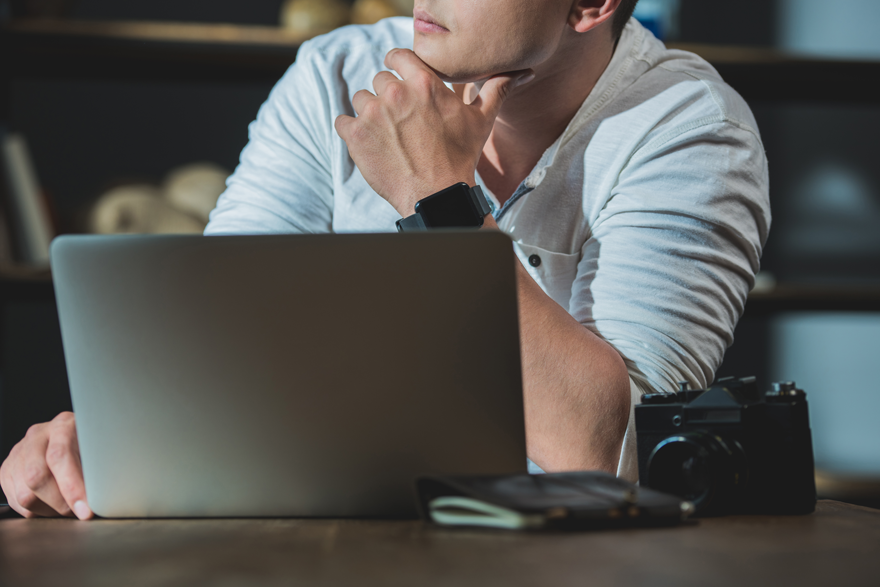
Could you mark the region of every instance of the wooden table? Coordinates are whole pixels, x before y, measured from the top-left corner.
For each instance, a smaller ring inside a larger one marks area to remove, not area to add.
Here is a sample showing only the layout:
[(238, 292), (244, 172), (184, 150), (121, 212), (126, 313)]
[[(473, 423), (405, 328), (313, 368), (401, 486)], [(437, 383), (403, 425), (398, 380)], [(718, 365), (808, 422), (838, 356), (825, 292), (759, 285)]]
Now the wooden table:
[(77, 521), (57, 519), (40, 520), (0, 519), (0, 585), (134, 586), (149, 585), (264, 585), (503, 586), (535, 585), (559, 587), (611, 585), (698, 586), (880, 585), (880, 511), (831, 501), (821, 501), (815, 515), (790, 517), (740, 516), (705, 520), (675, 528), (539, 534), (440, 528), (413, 521), (274, 519)]

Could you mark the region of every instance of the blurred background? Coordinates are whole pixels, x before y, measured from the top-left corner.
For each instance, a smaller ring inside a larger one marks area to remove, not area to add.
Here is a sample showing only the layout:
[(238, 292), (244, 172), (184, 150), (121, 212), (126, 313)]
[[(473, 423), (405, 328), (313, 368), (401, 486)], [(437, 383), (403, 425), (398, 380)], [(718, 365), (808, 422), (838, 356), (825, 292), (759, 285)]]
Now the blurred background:
[[(304, 39), (349, 22), (369, 22), (411, 10), (412, 0), (0, 0), (0, 135), (6, 180), (0, 184), (0, 460), (33, 422), (44, 421), (70, 406), (51, 280), (46, 267), (45, 244), (52, 235), (73, 232), (198, 232), (247, 140), (247, 126)], [(880, 136), (880, 97), (871, 82), (880, 74), (880, 2), (873, 0), (640, 0), (636, 16), (667, 43), (701, 53), (747, 98), (758, 120), (770, 164), (773, 225), (758, 282), (719, 375), (756, 375), (765, 388), (773, 381), (795, 380), (809, 395), (820, 494), (880, 507), (880, 389), (871, 369), (880, 349), (880, 170), (876, 137)]]

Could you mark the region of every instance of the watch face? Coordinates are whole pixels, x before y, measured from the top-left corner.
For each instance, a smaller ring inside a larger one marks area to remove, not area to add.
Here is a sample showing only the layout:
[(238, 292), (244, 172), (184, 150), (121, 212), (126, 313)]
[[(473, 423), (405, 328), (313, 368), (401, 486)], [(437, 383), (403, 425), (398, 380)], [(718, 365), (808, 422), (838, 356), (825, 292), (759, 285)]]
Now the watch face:
[(474, 209), (467, 185), (462, 182), (417, 202), (416, 210), (421, 216), (427, 228), (456, 227), (478, 227), (482, 225), (482, 218)]

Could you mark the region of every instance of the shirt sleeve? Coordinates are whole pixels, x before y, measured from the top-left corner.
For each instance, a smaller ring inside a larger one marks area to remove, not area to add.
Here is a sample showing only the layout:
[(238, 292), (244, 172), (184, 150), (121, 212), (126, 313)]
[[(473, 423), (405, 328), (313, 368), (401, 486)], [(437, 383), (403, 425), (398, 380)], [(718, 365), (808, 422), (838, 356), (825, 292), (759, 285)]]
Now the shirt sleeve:
[(249, 128), (249, 142), (242, 152), (239, 165), (227, 182), (227, 189), (220, 197), (205, 230), (205, 235), (279, 233), (313, 233), (330, 232), (332, 223), (333, 197), (330, 148), (333, 123), (330, 119), (329, 90), (318, 63), (320, 56), (308, 42), (300, 48), (296, 61), (273, 89)]
[(623, 355), (632, 380), (644, 391), (676, 389), (676, 382), (685, 380), (701, 388), (710, 382), (732, 338), (754, 280), (770, 223), (767, 166), (761, 141), (753, 129), (738, 123), (714, 120), (685, 125), (663, 134), (637, 150), (627, 164), (582, 249), (582, 255), (573, 287), (570, 309), (576, 319), (612, 344)]

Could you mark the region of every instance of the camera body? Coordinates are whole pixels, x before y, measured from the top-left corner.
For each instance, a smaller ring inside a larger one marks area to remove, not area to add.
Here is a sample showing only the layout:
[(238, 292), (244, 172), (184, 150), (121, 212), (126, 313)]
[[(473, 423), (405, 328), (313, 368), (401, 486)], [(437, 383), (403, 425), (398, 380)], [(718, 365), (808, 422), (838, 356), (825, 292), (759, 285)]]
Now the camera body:
[(740, 378), (729, 377), (720, 380), (705, 390), (688, 390), (685, 382), (677, 392), (647, 394), (635, 408), (640, 483), (645, 486), (676, 495), (693, 502), (698, 516), (719, 515), (739, 513), (802, 514), (814, 511), (816, 502), (813, 455), (806, 394), (792, 382), (774, 383), (771, 391), (759, 392), (754, 377)]

